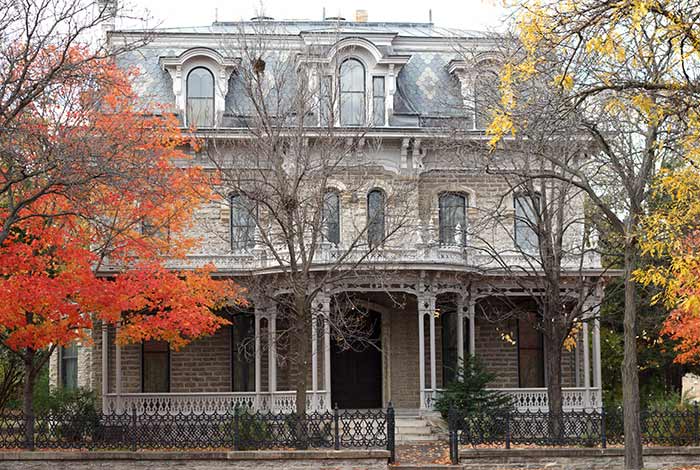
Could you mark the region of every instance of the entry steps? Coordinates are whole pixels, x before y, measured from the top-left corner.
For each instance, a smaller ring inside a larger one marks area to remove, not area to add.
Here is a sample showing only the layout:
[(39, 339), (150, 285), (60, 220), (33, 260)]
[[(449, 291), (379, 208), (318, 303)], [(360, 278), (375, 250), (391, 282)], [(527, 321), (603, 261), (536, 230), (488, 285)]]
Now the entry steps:
[(446, 434), (442, 430), (439, 424), (440, 418), (436, 417), (430, 417), (414, 415), (412, 416), (397, 413), (395, 418), (396, 430), (396, 441), (398, 444), (418, 442), (427, 442), (440, 440), (445, 438)]

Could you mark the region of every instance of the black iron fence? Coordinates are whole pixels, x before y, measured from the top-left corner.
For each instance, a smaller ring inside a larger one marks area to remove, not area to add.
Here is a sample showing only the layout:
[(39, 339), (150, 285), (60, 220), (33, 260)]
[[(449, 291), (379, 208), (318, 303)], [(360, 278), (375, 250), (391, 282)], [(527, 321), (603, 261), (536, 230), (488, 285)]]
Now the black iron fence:
[[(508, 411), (464, 414), (456, 410), (449, 410), (448, 422), (451, 460), (457, 464), (459, 457), (459, 445), (472, 445), (504, 446), (507, 450), (513, 445), (561, 446), (574, 447), (598, 447), (605, 448), (609, 445), (620, 445), (624, 444), (623, 413), (621, 408), (584, 411), (566, 411), (559, 415), (552, 415), (545, 411), (528, 412)], [(643, 444), (648, 445), (677, 446), (700, 445), (700, 408), (696, 405), (684, 410), (643, 410), (640, 414)]]
[(359, 448), (386, 448), (393, 456), (395, 451), (395, 410), (390, 406), (385, 410), (337, 410), (310, 413), (303, 415), (234, 409), (227, 413), (203, 414), (189, 413), (185, 414), (153, 413), (137, 414), (135, 410), (119, 413), (83, 415), (45, 414), (36, 417), (33, 442), (26, 442), (24, 431), (25, 422), (21, 415), (0, 415), (0, 449), (20, 448), (134, 450), (149, 449), (220, 449), (249, 450), (295, 448), (321, 448), (336, 449)]

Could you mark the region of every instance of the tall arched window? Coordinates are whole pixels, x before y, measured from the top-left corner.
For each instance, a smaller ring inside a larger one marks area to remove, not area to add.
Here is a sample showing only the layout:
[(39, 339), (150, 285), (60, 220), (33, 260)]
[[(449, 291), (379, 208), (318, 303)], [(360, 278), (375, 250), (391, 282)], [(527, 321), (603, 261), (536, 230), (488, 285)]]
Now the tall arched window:
[(207, 68), (199, 67), (190, 71), (187, 80), (187, 103), (186, 116), (188, 125), (194, 127), (212, 127), (214, 124), (214, 76)]
[(440, 243), (443, 245), (450, 245), (463, 246), (466, 241), (466, 210), (467, 200), (465, 195), (457, 193), (442, 193), (439, 198), (439, 227)]
[(341, 125), (354, 126), (359, 126), (365, 124), (365, 108), (366, 104), (365, 95), (366, 86), (365, 81), (365, 69), (361, 62), (355, 59), (347, 59), (340, 65), (340, 117)]
[(255, 218), (255, 207), (248, 199), (239, 194), (234, 194), (230, 196), (231, 218), (231, 246), (232, 250), (241, 250), (253, 248), (255, 242), (254, 238), (256, 221)]
[(500, 99), (498, 87), (499, 79), (498, 75), (492, 71), (483, 71), (475, 78), (474, 85), (474, 117), (475, 129), (486, 129), (488, 126), (492, 117), (491, 112), (494, 108), (494, 104)]
[(385, 197), (384, 192), (378, 189), (374, 189), (368, 193), (367, 200), (367, 210), (368, 220), (367, 235), (370, 248), (373, 248), (377, 246), (383, 241), (385, 234)]
[(538, 229), (538, 224), (540, 204), (540, 195), (535, 193), (531, 195), (523, 193), (517, 193), (514, 197), (514, 208), (515, 212), (514, 231), (514, 236), (515, 244), (518, 248), (526, 253), (533, 253), (538, 251), (539, 247)]
[(340, 241), (340, 199), (338, 193), (334, 191), (327, 191), (324, 197), (323, 220), (326, 240), (337, 245)]

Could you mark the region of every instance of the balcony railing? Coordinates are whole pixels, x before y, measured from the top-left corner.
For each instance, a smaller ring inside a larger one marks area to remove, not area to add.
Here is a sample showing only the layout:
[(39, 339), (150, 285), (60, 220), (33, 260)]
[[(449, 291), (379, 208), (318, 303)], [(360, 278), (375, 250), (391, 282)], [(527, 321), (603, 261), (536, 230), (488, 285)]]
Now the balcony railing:
[[(492, 390), (509, 396), (512, 400), (515, 409), (520, 412), (526, 412), (547, 411), (549, 405), (548, 400), (548, 396), (546, 388), (502, 388)], [(568, 411), (597, 410), (602, 407), (602, 397), (599, 388), (572, 387), (572, 388), (562, 388), (563, 410)], [(430, 389), (426, 389), (422, 395), (425, 410), (426, 409), (432, 409), (435, 400), (441, 391), (440, 389), (434, 391)]]

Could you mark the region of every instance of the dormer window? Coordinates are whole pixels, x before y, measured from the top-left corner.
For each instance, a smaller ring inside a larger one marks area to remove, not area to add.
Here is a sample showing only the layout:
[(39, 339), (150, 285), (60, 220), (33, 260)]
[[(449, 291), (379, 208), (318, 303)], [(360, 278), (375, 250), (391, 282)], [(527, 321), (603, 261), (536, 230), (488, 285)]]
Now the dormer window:
[(213, 127), (215, 119), (215, 102), (214, 77), (210, 70), (204, 67), (197, 67), (190, 71), (187, 78), (187, 100), (186, 117), (188, 126), (197, 128), (206, 127)]
[(361, 62), (355, 59), (347, 59), (341, 64), (339, 73), (340, 79), (340, 120), (342, 126), (359, 126), (364, 125), (366, 113), (365, 110), (366, 105), (365, 92), (365, 69)]

